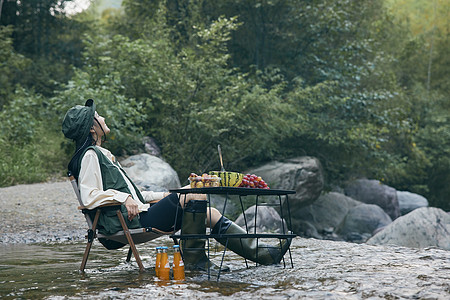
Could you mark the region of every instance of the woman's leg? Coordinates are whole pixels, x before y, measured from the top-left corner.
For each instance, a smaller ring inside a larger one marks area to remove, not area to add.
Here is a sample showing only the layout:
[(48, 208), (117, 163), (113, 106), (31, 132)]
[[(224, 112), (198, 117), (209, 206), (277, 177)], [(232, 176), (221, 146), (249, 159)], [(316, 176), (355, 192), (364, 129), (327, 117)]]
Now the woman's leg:
[[(279, 239), (279, 244), (276, 246), (259, 243), (257, 238), (246, 238), (216, 238), (217, 241), (235, 253), (245, 258), (263, 265), (277, 264), (282, 260), (284, 255), (289, 249), (292, 239), (293, 238)], [(228, 219), (223, 215), (216, 223), (211, 233), (214, 234), (233, 234), (246, 235), (247, 231)]]
[[(207, 195), (205, 194), (190, 194), (192, 193), (186, 194), (182, 194), (178, 193), (177, 195), (179, 199), (181, 207), (185, 207), (187, 203), (191, 200), (207, 200)], [(188, 185), (183, 187), (181, 188), (183, 189), (187, 189), (191, 187)]]
[(139, 213), (140, 222), (143, 227), (150, 227), (165, 231), (180, 230), (182, 222), (183, 210), (178, 198), (177, 194), (173, 193), (168, 196), (162, 199), (156, 203), (151, 205), (148, 211)]
[[(152, 227), (164, 231), (169, 231), (181, 229), (183, 210), (187, 203), (191, 200), (206, 200), (206, 195), (202, 194), (188, 194), (186, 198), (182, 194), (180, 198), (179, 195), (173, 193), (152, 205), (147, 212), (140, 213), (140, 222), (143, 227)], [(215, 208), (207, 208), (206, 212), (207, 226), (213, 228), (223, 215)], [(176, 221), (176, 225), (174, 229), (175, 219)], [(180, 205), (176, 205), (178, 201)]]
[(221, 219), (222, 215), (216, 208), (210, 207), (212, 208), (207, 208), (207, 221), (206, 225), (211, 228), (215, 228), (214, 227), (220, 219)]

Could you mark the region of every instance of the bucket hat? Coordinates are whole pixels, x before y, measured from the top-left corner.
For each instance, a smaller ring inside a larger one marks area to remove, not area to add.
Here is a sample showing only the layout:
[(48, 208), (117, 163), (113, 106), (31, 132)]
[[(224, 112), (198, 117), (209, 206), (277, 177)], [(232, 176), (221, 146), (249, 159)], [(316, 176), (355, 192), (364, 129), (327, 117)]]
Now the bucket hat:
[(64, 118), (62, 125), (62, 131), (65, 136), (66, 137), (75, 141), (77, 146), (84, 142), (89, 135), (90, 134), (90, 130), (93, 125), (94, 117), (96, 109), (96, 105), (92, 99), (88, 99), (84, 106), (80, 105), (76, 105), (68, 110)]

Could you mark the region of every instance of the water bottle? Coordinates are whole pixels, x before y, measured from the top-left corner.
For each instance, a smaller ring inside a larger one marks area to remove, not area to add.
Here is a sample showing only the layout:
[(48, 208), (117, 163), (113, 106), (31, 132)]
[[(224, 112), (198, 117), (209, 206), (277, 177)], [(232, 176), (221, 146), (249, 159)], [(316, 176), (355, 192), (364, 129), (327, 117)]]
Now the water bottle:
[(184, 264), (181, 255), (180, 250), (180, 246), (178, 245), (174, 245), (173, 248), (174, 252), (173, 259), (173, 279), (176, 280), (184, 280), (185, 278)]
[(159, 276), (160, 266), (161, 258), (162, 254), (162, 250), (161, 248), (163, 247), (158, 247), (160, 246), (156, 247), (156, 255), (155, 270), (156, 276)]
[(164, 247), (166, 246), (162, 247), (161, 261), (160, 262), (159, 275), (158, 277), (163, 280), (170, 280), (170, 266), (168, 256), (168, 247)]

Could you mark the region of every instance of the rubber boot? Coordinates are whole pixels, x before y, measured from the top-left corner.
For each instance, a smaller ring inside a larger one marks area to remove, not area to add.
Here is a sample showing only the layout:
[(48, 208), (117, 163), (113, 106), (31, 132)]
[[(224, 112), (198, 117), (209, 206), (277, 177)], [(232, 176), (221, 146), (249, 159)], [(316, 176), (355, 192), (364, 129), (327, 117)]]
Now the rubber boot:
[[(181, 241), (181, 247), (186, 271), (187, 270), (191, 270), (208, 271), (208, 267), (211, 272), (218, 272), (220, 268), (211, 262), (206, 255), (205, 250), (206, 239), (186, 239)], [(207, 202), (203, 200), (190, 200), (186, 205), (183, 211), (183, 220), (181, 230), (181, 234), (206, 234), (206, 216)], [(229, 267), (223, 266), (220, 272), (229, 271)]]
[[(245, 258), (262, 265), (271, 265), (280, 263), (284, 255), (288, 250), (292, 240), (292, 238), (284, 239), (279, 246), (272, 246), (262, 243), (258, 243), (256, 238), (228, 238), (228, 243), (226, 238), (215, 239), (220, 243), (237, 254)], [(223, 216), (214, 227), (212, 233), (217, 234), (247, 234), (246, 230), (242, 228), (225, 217)]]

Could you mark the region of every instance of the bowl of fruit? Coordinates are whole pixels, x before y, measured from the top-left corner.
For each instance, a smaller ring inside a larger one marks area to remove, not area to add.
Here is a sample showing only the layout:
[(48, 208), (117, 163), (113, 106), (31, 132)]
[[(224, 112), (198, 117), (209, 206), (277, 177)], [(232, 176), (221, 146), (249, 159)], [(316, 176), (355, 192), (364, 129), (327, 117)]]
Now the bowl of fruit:
[(210, 170), (209, 175), (214, 176), (218, 176), (220, 179), (220, 186), (227, 187), (239, 187), (243, 179), (244, 175), (244, 174), (236, 172), (218, 171), (211, 171)]
[(219, 187), (220, 185), (221, 178), (216, 175), (209, 175), (205, 173), (204, 173), (200, 176), (194, 173), (191, 173), (189, 177), (190, 185), (191, 188), (198, 188), (215, 187)]

